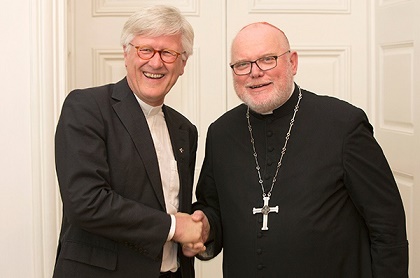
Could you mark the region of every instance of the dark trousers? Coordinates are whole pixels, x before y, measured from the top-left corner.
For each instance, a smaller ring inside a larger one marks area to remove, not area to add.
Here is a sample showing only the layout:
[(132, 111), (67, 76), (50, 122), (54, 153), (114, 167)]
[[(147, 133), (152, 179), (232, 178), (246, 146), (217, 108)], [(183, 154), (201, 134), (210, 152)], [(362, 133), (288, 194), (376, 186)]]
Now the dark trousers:
[(179, 268), (178, 268), (177, 272), (169, 272), (171, 271), (161, 273), (159, 277), (160, 278), (182, 278), (181, 272)]

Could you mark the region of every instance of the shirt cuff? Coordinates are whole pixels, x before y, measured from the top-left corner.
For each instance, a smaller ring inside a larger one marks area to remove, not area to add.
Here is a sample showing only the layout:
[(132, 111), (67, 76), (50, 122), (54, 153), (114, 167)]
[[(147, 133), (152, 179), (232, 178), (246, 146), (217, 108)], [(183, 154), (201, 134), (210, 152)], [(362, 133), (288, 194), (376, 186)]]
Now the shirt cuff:
[(176, 225), (176, 220), (175, 216), (171, 214), (170, 216), (171, 218), (171, 225), (168, 236), (167, 241), (173, 240), (172, 239), (175, 233)]

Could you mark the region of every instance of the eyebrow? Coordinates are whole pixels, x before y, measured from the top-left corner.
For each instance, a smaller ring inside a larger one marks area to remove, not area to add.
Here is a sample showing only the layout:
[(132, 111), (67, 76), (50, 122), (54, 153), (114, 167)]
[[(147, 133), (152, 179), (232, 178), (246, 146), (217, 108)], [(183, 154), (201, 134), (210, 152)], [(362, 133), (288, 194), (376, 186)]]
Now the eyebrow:
[(265, 57), (274, 56), (278, 56), (278, 54), (273, 52), (273, 53), (264, 54), (264, 55), (259, 57), (259, 58), (251, 60), (249, 59), (241, 59), (236, 61), (235, 63), (241, 62), (245, 62), (254, 61)]

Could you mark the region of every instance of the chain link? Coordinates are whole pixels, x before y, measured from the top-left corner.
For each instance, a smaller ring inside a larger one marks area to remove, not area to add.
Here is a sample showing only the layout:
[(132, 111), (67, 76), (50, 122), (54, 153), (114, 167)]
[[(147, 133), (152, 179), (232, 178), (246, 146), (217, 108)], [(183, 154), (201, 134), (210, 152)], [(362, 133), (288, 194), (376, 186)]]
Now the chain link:
[(258, 174), (259, 183), (261, 187), (263, 193), (263, 197), (270, 197), (276, 181), (279, 170), (282, 164), (282, 160), (286, 152), (287, 143), (288, 143), (293, 126), (295, 121), (295, 117), (299, 109), (299, 105), (302, 98), (301, 88), (298, 86), (299, 92), (297, 104), (296, 104), (294, 109), (294, 113), (290, 121), (289, 129), (285, 137), (285, 142), (281, 152), (281, 155), (277, 165), (276, 171), (272, 181), (271, 187), (268, 193), (266, 194), (261, 175), (260, 170), (261, 169), (258, 161), (258, 156), (256, 150), (255, 144), (255, 140), (253, 136), (251, 122), (250, 124), (250, 119), (249, 106), (248, 106), (246, 114), (251, 141), (253, 151), (253, 155), (255, 160), (256, 165), (256, 169)]

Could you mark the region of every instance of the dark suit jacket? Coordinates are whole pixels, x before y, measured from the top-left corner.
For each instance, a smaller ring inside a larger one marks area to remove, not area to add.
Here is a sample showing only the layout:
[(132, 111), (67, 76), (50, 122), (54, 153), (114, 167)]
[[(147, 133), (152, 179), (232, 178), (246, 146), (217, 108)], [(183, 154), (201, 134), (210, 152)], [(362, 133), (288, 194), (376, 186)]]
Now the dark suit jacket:
[[(58, 248), (54, 277), (159, 277), (163, 246), (166, 241), (170, 227), (170, 216), (166, 213), (165, 204), (156, 152), (146, 120), (137, 100), (124, 79), (117, 83), (71, 92), (65, 100), (56, 132), (55, 144), (57, 173), (63, 205), (63, 219)], [(180, 178), (179, 211), (190, 213), (191, 209), (193, 180), (198, 136), (196, 127), (178, 112), (164, 105), (163, 109), (171, 140)], [(183, 277), (194, 277), (193, 259), (184, 257), (179, 251), (179, 259)]]

